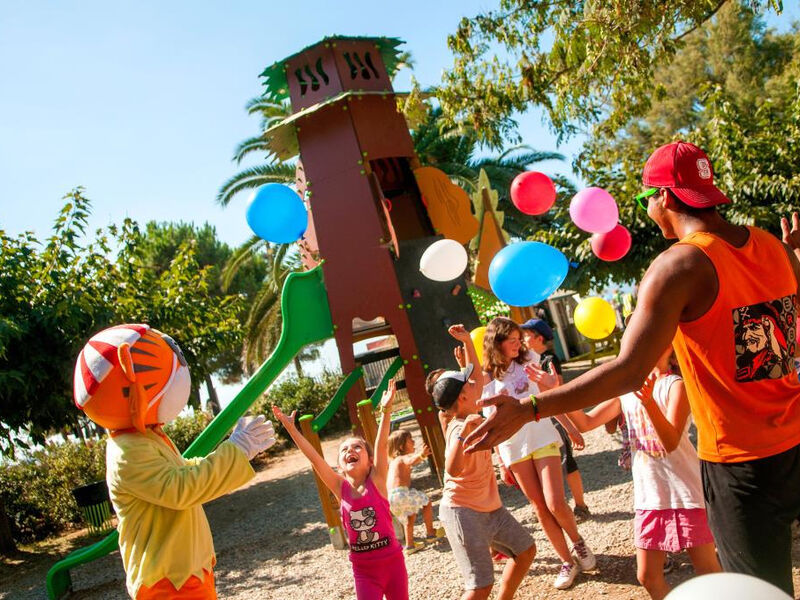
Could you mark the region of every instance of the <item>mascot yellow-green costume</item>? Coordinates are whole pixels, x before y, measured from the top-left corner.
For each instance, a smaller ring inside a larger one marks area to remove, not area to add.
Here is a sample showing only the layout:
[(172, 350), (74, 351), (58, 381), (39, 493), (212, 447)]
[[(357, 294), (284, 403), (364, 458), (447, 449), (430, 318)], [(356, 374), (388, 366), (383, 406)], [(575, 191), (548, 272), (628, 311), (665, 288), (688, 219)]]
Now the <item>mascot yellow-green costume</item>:
[(190, 392), (190, 374), (181, 350), (170, 337), (146, 325), (127, 324), (109, 328), (94, 335), (80, 352), (75, 369), (74, 388), (75, 404), (93, 421), (109, 430), (106, 460), (108, 488), (119, 520), (119, 544), (125, 570), (128, 593), (136, 600), (178, 598), (203, 600), (216, 598), (213, 570), (215, 558), (210, 529), (201, 505), (241, 486), (255, 474), (248, 460), (274, 443), (274, 431), (270, 422), (261, 417), (251, 420), (240, 420), (230, 438), (205, 458), (184, 460), (160, 426), (174, 419), (186, 405)]

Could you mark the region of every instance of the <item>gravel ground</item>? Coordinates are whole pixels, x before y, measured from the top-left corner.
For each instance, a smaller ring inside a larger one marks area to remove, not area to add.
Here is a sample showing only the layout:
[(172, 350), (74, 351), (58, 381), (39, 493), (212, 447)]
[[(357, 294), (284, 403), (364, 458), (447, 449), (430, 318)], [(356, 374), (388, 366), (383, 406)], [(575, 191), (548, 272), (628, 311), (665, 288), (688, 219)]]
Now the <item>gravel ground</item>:
[[(270, 461), (249, 485), (205, 506), (212, 529), (218, 558), (216, 570), (218, 597), (245, 600), (261, 600), (293, 598), (328, 600), (354, 597), (352, 578), (347, 553), (331, 548), (310, 467), (298, 451), (292, 450)], [(552, 586), (559, 563), (523, 495), (515, 488), (500, 485), (503, 502), (534, 536), (538, 554), (516, 597), (541, 599), (594, 598), (648, 598), (636, 580), (632, 528), (632, 487), (629, 474), (616, 467), (619, 441), (601, 430), (586, 435), (587, 449), (577, 454), (592, 518), (578, 526), (582, 534), (597, 556), (598, 571), (579, 575), (573, 588), (567, 591), (556, 591)], [(74, 534), (24, 552), (18, 561), (5, 561), (0, 567), (0, 599), (44, 598), (44, 577), (48, 568), (69, 550), (87, 544), (85, 539)], [(407, 558), (412, 599), (458, 598), (461, 592), (461, 580), (446, 539)], [(74, 600), (125, 600), (124, 576), (118, 552), (73, 571)], [(441, 496), (438, 483), (424, 463), (414, 469), (414, 485), (428, 493), (436, 505)], [(674, 586), (693, 575), (687, 555), (678, 554), (676, 569), (666, 578)], [(339, 439), (323, 442), (327, 457), (333, 457)], [(798, 564), (800, 542), (796, 531), (794, 565)], [(800, 571), (795, 567), (795, 586), (800, 590)], [(417, 527), (417, 535), (424, 535), (424, 526)], [(413, 427), (418, 444), (420, 433)], [(501, 569), (496, 568), (496, 581)]]

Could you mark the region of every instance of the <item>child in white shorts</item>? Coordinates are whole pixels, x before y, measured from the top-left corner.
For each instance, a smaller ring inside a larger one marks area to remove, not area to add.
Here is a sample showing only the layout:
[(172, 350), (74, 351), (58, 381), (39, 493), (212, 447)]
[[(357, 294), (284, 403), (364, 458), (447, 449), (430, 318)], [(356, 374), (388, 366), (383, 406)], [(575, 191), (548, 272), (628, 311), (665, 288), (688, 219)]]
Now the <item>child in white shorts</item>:
[(418, 512), (422, 509), (426, 532), (426, 541), (434, 541), (444, 536), (444, 529), (434, 528), (432, 504), (426, 494), (410, 487), (412, 467), (423, 460), (431, 453), (425, 444), (420, 452), (416, 453), (414, 441), (409, 431), (402, 429), (391, 433), (388, 442), (388, 452), (390, 460), (387, 477), (388, 498), (392, 514), (403, 524), (405, 532), (405, 549), (407, 554), (411, 554), (422, 548), (424, 544), (414, 542), (414, 523)]

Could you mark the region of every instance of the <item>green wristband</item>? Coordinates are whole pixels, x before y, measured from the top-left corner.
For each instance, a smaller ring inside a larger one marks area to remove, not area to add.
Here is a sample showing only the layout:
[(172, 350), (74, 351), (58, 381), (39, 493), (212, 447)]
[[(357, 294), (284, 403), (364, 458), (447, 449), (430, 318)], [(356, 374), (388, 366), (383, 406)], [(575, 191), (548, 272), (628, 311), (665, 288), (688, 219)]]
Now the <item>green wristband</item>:
[(537, 422), (541, 421), (540, 420), (540, 416), (538, 404), (536, 396), (532, 394), (531, 393), (530, 398), (534, 414), (534, 420)]

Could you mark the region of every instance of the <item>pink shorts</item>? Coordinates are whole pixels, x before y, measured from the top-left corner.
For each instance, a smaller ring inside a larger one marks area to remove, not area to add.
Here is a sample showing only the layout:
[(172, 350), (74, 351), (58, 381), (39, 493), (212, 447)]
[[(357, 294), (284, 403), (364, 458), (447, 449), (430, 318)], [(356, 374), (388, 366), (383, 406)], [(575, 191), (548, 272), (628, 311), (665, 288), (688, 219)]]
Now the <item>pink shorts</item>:
[(708, 526), (705, 509), (700, 508), (692, 509), (682, 508), (678, 509), (648, 510), (636, 510), (634, 523), (635, 547), (647, 550), (657, 550), (676, 553), (684, 549), (691, 548), (714, 542), (712, 534)]

